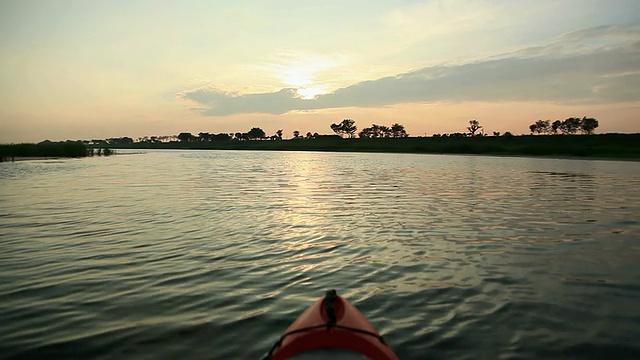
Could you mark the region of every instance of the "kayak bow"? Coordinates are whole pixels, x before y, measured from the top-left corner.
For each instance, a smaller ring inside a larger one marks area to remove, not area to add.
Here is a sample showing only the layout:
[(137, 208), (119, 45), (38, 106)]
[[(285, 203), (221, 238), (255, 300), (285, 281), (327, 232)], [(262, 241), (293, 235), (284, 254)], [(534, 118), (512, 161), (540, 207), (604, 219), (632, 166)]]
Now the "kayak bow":
[(330, 290), (308, 308), (288, 327), (284, 335), (277, 341), (263, 360), (284, 360), (300, 355), (313, 353), (323, 350), (342, 350), (346, 353), (363, 355), (372, 360), (397, 360), (398, 358), (391, 348), (385, 343), (383, 339), (373, 326), (356, 307), (338, 295), (335, 290)]

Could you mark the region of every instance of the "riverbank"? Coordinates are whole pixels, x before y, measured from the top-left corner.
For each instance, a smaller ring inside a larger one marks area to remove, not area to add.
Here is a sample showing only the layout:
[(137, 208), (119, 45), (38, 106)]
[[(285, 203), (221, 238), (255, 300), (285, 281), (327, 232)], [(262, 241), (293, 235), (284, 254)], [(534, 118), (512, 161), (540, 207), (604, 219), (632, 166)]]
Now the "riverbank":
[(291, 151), (369, 152), (408, 153), (497, 155), (506, 156), (532, 156), (640, 160), (640, 134), (603, 134), (601, 135), (560, 135), (480, 137), (414, 137), (402, 138), (344, 139), (332, 137), (322, 137), (314, 139), (272, 140), (255, 140), (241, 141), (233, 140), (198, 142), (136, 143), (125, 145), (118, 145), (118, 148), (129, 149), (189, 149), (234, 150)]

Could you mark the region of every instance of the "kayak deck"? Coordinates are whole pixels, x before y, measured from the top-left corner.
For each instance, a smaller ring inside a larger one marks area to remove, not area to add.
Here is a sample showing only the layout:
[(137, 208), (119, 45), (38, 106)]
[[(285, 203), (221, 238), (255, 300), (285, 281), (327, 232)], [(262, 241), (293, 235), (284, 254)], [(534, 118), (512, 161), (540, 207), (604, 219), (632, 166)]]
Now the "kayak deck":
[[(330, 290), (302, 313), (289, 327), (281, 338), (272, 348), (264, 359), (273, 360), (296, 359), (346, 359), (397, 360), (398, 358), (369, 321), (350, 303), (336, 294), (335, 290)], [(327, 355), (326, 351), (330, 351)]]
[(305, 352), (294, 356), (289, 359), (292, 360), (325, 360), (329, 359), (334, 360), (372, 360), (365, 355), (347, 350), (334, 348), (325, 348), (323, 349), (317, 349)]

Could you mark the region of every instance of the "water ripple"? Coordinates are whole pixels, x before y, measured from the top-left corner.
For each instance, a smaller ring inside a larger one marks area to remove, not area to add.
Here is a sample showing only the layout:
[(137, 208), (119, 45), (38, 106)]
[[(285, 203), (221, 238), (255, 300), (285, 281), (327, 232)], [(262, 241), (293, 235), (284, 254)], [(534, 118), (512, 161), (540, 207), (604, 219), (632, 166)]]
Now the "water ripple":
[(0, 164), (0, 313), (0, 352), (3, 358), (131, 358), (259, 358), (307, 305), (328, 288), (335, 288), (355, 303), (383, 334), (402, 359), (445, 358), (630, 358), (640, 356), (636, 339), (640, 337), (640, 266), (640, 194), (640, 168), (636, 163), (466, 156), (199, 151), (150, 151), (145, 154), (53, 162), (43, 161)]

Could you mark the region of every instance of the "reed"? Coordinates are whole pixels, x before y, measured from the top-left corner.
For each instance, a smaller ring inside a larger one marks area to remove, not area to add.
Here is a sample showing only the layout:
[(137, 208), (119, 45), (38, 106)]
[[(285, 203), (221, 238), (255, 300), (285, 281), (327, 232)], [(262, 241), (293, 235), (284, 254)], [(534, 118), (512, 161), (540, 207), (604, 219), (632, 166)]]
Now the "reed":
[(83, 143), (77, 142), (48, 142), (36, 144), (31, 143), (9, 144), (0, 144), (0, 161), (14, 160), (17, 157), (59, 157), (74, 158), (87, 156), (87, 148)]

